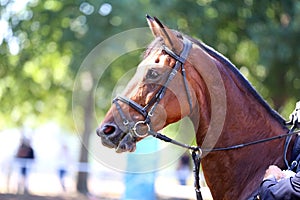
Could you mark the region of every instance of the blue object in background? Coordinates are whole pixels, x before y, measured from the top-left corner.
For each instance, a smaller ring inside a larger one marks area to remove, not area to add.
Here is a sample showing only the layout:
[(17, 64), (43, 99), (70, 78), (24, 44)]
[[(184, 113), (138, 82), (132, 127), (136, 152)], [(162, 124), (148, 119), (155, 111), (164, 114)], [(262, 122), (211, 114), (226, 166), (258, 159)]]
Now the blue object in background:
[(127, 157), (127, 172), (125, 176), (125, 191), (123, 195), (122, 200), (156, 200), (155, 185), (155, 180), (158, 160), (159, 158), (157, 150), (158, 150), (158, 142), (156, 138), (146, 138), (138, 143), (136, 151), (133, 153), (129, 153)]

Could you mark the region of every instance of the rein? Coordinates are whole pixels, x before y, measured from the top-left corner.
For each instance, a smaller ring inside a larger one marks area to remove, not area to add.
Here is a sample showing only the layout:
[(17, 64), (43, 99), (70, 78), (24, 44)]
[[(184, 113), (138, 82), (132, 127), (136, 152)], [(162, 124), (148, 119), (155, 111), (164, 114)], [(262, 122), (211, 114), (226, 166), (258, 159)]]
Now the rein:
[(233, 150), (241, 148), (267, 142), (279, 139), (290, 137), (297, 134), (300, 134), (300, 130), (296, 131), (292, 131), (292, 128), (288, 133), (275, 136), (263, 139), (250, 142), (234, 145), (228, 147), (224, 147), (208, 149), (204, 149), (199, 146), (194, 146), (182, 143), (172, 139), (167, 136), (157, 132), (151, 131), (149, 131), (149, 135), (150, 135), (161, 140), (165, 142), (168, 142), (181, 147), (188, 149), (192, 151), (199, 151), (202, 156), (203, 152), (213, 152), (220, 151)]

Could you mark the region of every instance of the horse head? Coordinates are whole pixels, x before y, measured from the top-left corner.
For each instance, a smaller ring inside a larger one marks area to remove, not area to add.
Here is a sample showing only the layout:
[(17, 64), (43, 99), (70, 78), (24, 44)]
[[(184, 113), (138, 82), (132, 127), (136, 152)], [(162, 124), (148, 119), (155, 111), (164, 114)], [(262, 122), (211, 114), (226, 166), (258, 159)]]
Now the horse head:
[(111, 148), (115, 148), (117, 152), (134, 151), (136, 147), (136, 143), (148, 135), (149, 131), (158, 131), (169, 124), (177, 121), (188, 115), (192, 112), (196, 99), (194, 91), (192, 89), (191, 84), (193, 77), (190, 75), (185, 76), (185, 68), (191, 67), (188, 61), (189, 53), (193, 47), (192, 42), (186, 39), (178, 32), (171, 30), (160, 22), (157, 18), (153, 18), (147, 15), (148, 24), (155, 39), (148, 47), (144, 54), (143, 60), (138, 66), (135, 74), (127, 86), (122, 95), (115, 98), (112, 105), (101, 124), (97, 130), (97, 134), (101, 137), (103, 145)]

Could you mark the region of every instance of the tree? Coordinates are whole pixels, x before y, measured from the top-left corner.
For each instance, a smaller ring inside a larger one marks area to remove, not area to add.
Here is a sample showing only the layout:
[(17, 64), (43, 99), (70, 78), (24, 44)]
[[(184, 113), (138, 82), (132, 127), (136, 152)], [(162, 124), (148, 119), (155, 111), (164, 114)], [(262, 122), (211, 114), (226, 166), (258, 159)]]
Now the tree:
[[(156, 16), (171, 28), (177, 29), (194, 37), (199, 38), (225, 55), (235, 63), (266, 99), (286, 116), (294, 107), (295, 100), (299, 99), (300, 79), (297, 74), (300, 68), (299, 56), (300, 46), (299, 32), (300, 16), (300, 3), (296, 1), (275, 1), (229, 0), (219, 1), (211, 0), (161, 1), (157, 0), (151, 1), (138, 0), (120, 1), (113, 0), (108, 3), (94, 0), (88, 1), (70, 1), (48, 0), (44, 1), (23, 1), (24, 7), (12, 1), (0, 1), (0, 23), (3, 29), (0, 33), (0, 99), (1, 103), (0, 122), (1, 127), (41, 124), (50, 119), (56, 121), (72, 131), (76, 125), (84, 141), (81, 152), (80, 162), (88, 162), (88, 138), (97, 125), (92, 119), (91, 107), (95, 106), (100, 119), (109, 106), (110, 98), (100, 104), (89, 91), (83, 92), (78, 101), (82, 101), (81, 107), (72, 108), (73, 83), (83, 60), (96, 45), (115, 34), (129, 29), (146, 26), (145, 13)], [(106, 84), (98, 95), (110, 96), (112, 90), (120, 75), (138, 63), (140, 51), (130, 55), (130, 59), (122, 58), (111, 64), (118, 67), (111, 67), (106, 71), (102, 81)], [(87, 192), (86, 180), (87, 174), (80, 174), (77, 189), (83, 193)], [(72, 118), (72, 110), (81, 114), (83, 124), (75, 125)], [(92, 77), (91, 81), (96, 81), (97, 77)], [(112, 47), (117, 51), (119, 46)]]

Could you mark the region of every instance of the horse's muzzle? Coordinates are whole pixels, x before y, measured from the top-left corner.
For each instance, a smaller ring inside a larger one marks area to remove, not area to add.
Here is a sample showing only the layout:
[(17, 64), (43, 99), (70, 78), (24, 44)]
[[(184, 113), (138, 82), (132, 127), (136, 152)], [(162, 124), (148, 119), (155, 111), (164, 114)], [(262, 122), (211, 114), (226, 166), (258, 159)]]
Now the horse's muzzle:
[(96, 130), (97, 134), (101, 139), (103, 145), (110, 148), (115, 148), (117, 153), (120, 153), (128, 151), (131, 152), (135, 151), (136, 147), (136, 140), (131, 134), (125, 133), (119, 128), (114, 124), (109, 123), (111, 124), (104, 124)]

